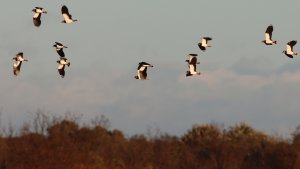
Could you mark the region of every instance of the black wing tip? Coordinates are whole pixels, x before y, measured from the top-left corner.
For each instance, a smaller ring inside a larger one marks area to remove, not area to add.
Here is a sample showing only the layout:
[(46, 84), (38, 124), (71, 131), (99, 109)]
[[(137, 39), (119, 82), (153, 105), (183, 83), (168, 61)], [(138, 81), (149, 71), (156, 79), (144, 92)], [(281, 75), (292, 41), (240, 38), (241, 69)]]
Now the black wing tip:
[(200, 50), (205, 51), (206, 49), (207, 48), (203, 47), (201, 43), (198, 43), (198, 48), (199, 46)]
[(287, 45), (293, 46), (297, 44), (297, 40), (293, 40), (289, 42), (288, 41)]
[(63, 44), (59, 42), (55, 42), (55, 45), (59, 45), (63, 46)]
[(266, 33), (270, 33), (271, 34), (273, 30), (273, 25), (271, 24), (267, 27), (266, 32)]
[(68, 9), (66, 5), (62, 5), (61, 9), (62, 13), (68, 13)]
[(203, 39), (208, 40), (212, 40), (212, 37), (203, 37)]
[(41, 20), (38, 18), (33, 18), (33, 22), (36, 27), (40, 27), (41, 25)]

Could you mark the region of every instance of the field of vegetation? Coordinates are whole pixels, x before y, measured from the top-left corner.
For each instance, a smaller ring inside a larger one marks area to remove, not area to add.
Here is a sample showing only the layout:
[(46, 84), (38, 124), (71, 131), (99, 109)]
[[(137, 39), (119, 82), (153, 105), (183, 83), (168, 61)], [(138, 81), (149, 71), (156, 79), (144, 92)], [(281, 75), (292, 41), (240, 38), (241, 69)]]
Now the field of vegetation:
[(88, 124), (81, 124), (76, 117), (69, 116), (63, 117), (59, 117), (49, 116), (38, 111), (30, 123), (26, 123), (17, 131), (9, 127), (1, 130), (0, 141), (0, 169), (296, 169), (300, 168), (300, 161), (299, 157), (300, 149), (300, 133), (297, 128), (291, 138), (287, 139), (271, 136), (256, 130), (245, 123), (241, 123), (225, 128), (213, 123), (209, 124), (201, 124), (192, 126), (186, 133), (181, 136), (173, 136), (166, 133), (155, 132), (135, 135), (129, 137), (124, 135), (122, 131), (115, 129), (110, 129), (109, 120), (103, 116), (97, 117)]

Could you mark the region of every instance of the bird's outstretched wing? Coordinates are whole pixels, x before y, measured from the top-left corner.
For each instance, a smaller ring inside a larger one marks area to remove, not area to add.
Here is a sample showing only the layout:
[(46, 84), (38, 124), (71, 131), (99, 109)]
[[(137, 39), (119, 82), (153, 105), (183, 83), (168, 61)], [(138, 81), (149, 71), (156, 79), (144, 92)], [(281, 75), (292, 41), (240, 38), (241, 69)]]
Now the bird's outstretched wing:
[(41, 24), (41, 18), (40, 20), (41, 16), (40, 14), (37, 18), (33, 18), (33, 22), (36, 27), (39, 27)]
[(16, 63), (15, 64), (13, 67), (13, 72), (15, 76), (18, 76), (19, 75), (22, 63), (23, 62), (19, 61)]
[(58, 71), (62, 78), (65, 76), (65, 65), (60, 64), (58, 67)]
[(146, 68), (142, 70), (144, 71), (139, 71), (141, 79), (146, 79), (147, 77), (147, 67), (144, 67)]
[(206, 49), (203, 45), (202, 47), (202, 43), (198, 43), (198, 48), (199, 46), (200, 50), (205, 51)]
[[(273, 27), (273, 25), (269, 25), (266, 30), (265, 33), (266, 39), (272, 39)], [(267, 38), (267, 36), (268, 36), (268, 37)]]
[(58, 55), (61, 57), (65, 57), (65, 55), (63, 51), (63, 49), (59, 49), (61, 50), (57, 50)]
[(68, 8), (64, 5), (63, 5), (61, 9), (62, 14), (65, 20), (69, 19), (72, 20), (72, 16), (69, 12)]
[(297, 41), (295, 40), (293, 40), (289, 42), (288, 43), (286, 43), (292, 47), (295, 45), (296, 45)]

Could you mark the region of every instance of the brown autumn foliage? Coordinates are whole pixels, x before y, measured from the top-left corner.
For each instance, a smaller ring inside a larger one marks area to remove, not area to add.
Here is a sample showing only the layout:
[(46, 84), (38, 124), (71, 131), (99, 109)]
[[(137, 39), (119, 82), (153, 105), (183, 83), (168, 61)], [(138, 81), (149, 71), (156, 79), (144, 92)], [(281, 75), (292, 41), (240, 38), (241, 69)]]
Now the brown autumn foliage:
[(136, 135), (129, 137), (124, 136), (121, 130), (109, 130), (109, 121), (104, 116), (98, 117), (90, 125), (80, 125), (77, 118), (69, 117), (50, 117), (41, 112), (38, 112), (31, 123), (24, 124), (23, 128), (17, 133), (11, 129), (7, 130), (3, 129), (0, 136), (0, 169), (254, 169), (300, 169), (300, 128), (297, 128), (290, 140), (270, 136), (254, 129), (245, 123), (241, 123), (227, 128), (224, 128), (215, 124), (195, 125), (181, 137), (164, 134), (155, 134), (154, 136)]

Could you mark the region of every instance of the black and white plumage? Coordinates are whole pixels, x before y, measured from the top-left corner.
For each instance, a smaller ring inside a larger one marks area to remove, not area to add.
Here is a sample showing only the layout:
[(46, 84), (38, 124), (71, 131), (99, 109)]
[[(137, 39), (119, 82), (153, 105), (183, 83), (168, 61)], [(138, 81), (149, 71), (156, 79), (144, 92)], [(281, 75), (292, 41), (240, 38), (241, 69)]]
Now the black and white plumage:
[(186, 72), (186, 76), (200, 75), (200, 72), (197, 72), (196, 67), (197, 64), (199, 64), (201, 63), (197, 61), (197, 56), (199, 55), (195, 54), (189, 54), (188, 57), (189, 55), (189, 59), (185, 61), (188, 62), (188, 66), (189, 70)]
[(207, 47), (212, 47), (208, 44), (208, 40), (209, 41), (213, 39), (210, 37), (203, 37), (200, 43), (198, 43), (198, 48), (199, 46), (200, 50), (205, 51)]
[(16, 76), (18, 76), (20, 72), (21, 66), (23, 61), (28, 61), (27, 59), (23, 57), (23, 53), (21, 52), (20, 52), (15, 55), (17, 56), (12, 59), (16, 61), (14, 62), (13, 67), (13, 74)]
[(69, 68), (70, 65), (70, 63), (69, 60), (68, 62), (66, 58), (62, 57), (61, 56), (60, 60), (57, 61), (58, 65), (59, 63), (58, 70), (58, 71), (62, 78), (64, 78), (65, 74), (65, 68), (66, 64)]
[(61, 9), (61, 12), (63, 16), (64, 20), (63, 19), (62, 23), (69, 23), (67, 24), (72, 23), (78, 20), (72, 19), (72, 16), (69, 12), (68, 8), (64, 5), (63, 5)]
[(294, 53), (293, 47), (296, 45), (297, 41), (295, 40), (291, 40), (293, 41), (288, 42), (286, 46), (286, 50), (282, 52), (284, 53), (284, 54), (290, 58), (292, 58), (296, 55), (298, 54), (295, 52)]
[(65, 57), (65, 55), (63, 49), (63, 48), (67, 48), (69, 47), (65, 46), (62, 44), (58, 42), (54, 42), (56, 43), (52, 46), (55, 47), (57, 52), (60, 57)]
[(261, 41), (267, 45), (273, 45), (277, 43), (277, 41), (276, 40), (272, 40), (273, 26), (274, 25), (269, 25), (266, 30), (265, 33), (265, 40)]
[(149, 80), (147, 77), (147, 69), (148, 67), (152, 67), (154, 66), (150, 64), (145, 62), (140, 62), (137, 70), (137, 76), (135, 76), (136, 79), (143, 80)]
[(35, 9), (31, 10), (34, 12), (33, 21), (33, 22), (36, 27), (39, 27), (41, 24), (41, 16), (43, 13), (47, 14), (47, 11), (44, 11), (43, 8), (39, 7), (35, 7)]

